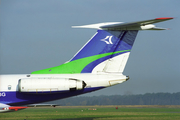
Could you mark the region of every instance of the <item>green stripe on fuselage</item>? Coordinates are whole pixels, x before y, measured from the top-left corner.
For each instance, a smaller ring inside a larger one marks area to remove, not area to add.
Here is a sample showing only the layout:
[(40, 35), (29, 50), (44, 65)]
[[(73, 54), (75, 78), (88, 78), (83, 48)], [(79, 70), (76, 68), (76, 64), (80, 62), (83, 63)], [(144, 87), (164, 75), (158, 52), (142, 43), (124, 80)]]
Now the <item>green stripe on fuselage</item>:
[(125, 50), (121, 51), (113, 52), (101, 54), (88, 57), (79, 59), (65, 63), (59, 66), (54, 67), (41, 70), (32, 72), (31, 74), (70, 74), (81, 73), (81, 72), (87, 65), (96, 60), (107, 56), (123, 52), (127, 52), (131, 50)]

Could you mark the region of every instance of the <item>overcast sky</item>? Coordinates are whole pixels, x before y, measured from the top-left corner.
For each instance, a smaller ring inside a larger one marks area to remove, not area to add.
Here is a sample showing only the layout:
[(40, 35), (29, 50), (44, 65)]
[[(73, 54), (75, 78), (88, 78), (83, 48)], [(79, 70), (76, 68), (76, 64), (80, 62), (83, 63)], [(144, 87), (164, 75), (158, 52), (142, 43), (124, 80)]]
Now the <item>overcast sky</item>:
[(92, 93), (85, 94), (87, 95), (104, 95), (127, 94), (138, 94), (162, 92), (180, 92), (180, 29), (180, 1), (178, 0), (1, 0), (0, 7), (0, 74), (28, 74), (34, 71), (56, 66), (62, 64), (70, 59), (91, 37), (97, 30), (91, 29), (72, 29), (71, 26), (76, 25), (83, 25), (104, 22), (131, 22), (152, 19), (160, 17), (175, 17), (175, 19), (168, 21), (156, 24), (157, 27), (171, 28), (170, 30), (158, 31), (140, 31), (138, 34), (126, 67), (123, 75), (130, 75), (130, 80), (121, 84)]

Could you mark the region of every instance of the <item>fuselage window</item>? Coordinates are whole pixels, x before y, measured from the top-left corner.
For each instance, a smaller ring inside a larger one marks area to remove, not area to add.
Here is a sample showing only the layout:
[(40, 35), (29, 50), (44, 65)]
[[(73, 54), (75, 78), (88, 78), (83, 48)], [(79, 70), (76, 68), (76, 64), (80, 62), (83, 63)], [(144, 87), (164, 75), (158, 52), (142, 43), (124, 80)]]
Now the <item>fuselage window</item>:
[(8, 90), (11, 90), (11, 85), (8, 85)]

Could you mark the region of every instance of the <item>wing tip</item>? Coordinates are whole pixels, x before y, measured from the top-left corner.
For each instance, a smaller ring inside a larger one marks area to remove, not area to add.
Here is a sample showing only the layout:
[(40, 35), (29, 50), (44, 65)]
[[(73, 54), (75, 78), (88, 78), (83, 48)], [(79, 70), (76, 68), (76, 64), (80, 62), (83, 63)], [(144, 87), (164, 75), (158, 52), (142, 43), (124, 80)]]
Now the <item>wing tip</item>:
[(160, 18), (156, 18), (156, 20), (167, 20), (174, 19), (174, 17), (162, 17)]

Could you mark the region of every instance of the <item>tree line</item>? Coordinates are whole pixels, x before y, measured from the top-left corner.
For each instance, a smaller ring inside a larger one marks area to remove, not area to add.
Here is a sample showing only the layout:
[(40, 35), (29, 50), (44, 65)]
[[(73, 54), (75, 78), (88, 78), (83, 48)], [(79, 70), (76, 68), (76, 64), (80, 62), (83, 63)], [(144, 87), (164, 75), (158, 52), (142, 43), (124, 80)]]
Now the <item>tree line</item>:
[(94, 105), (180, 105), (180, 92), (176, 92), (178, 93), (148, 93), (144, 94), (130, 95), (113, 95), (105, 96), (107, 95), (95, 96), (78, 96), (55, 101), (49, 102), (48, 103), (61, 105), (62, 106), (77, 106)]

